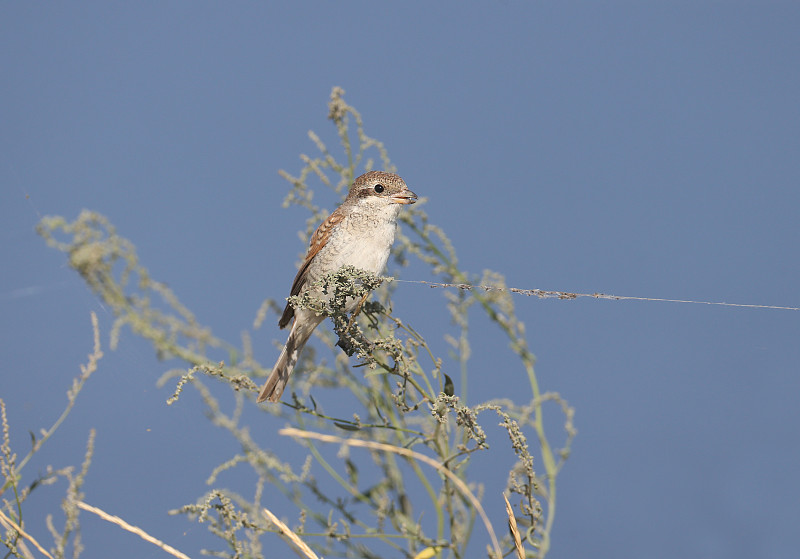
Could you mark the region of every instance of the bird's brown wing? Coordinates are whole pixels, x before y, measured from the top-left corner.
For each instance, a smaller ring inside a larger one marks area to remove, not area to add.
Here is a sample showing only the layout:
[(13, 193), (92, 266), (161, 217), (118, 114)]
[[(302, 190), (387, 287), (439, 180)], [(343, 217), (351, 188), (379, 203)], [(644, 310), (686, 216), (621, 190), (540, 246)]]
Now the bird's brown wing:
[[(293, 282), (291, 289), (290, 296), (294, 296), (299, 294), (303, 288), (307, 277), (309, 266), (313, 259), (327, 243), (336, 225), (340, 223), (344, 218), (344, 213), (339, 207), (324, 221), (320, 225), (312, 235), (308, 252)], [(288, 302), (279, 321), (279, 327), (282, 329), (286, 327), (294, 315), (294, 309)]]

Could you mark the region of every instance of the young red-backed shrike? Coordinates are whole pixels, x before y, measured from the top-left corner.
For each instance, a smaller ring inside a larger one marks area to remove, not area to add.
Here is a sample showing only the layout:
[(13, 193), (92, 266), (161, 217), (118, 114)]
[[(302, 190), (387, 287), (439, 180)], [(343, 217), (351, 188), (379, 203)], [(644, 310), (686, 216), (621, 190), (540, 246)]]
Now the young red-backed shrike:
[[(394, 174), (378, 171), (370, 171), (357, 178), (352, 185), (344, 202), (320, 225), (312, 236), (308, 252), (292, 284), (291, 296), (308, 292), (315, 298), (326, 299), (320, 288), (311, 287), (319, 278), (348, 265), (379, 275), (386, 265), (395, 236), (396, 222), (401, 205), (413, 204), (418, 197), (409, 190), (402, 178)], [(258, 402), (279, 400), (302, 350), (313, 331), (326, 317), (308, 309), (295, 309), (288, 302), (279, 321), (279, 328), (285, 328), (294, 316), (294, 321), (287, 341), (271, 373), (258, 397)], [(351, 312), (357, 308), (358, 300), (348, 301), (346, 311)]]

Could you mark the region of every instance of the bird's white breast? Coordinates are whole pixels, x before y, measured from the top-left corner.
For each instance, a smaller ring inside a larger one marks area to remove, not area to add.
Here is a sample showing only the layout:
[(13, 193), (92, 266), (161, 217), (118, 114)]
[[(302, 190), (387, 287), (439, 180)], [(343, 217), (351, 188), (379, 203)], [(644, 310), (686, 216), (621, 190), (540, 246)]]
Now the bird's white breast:
[(354, 212), (346, 218), (329, 241), (330, 248), (335, 260), (334, 268), (349, 265), (377, 274), (382, 273), (386, 265), (395, 236), (396, 228), (396, 220), (399, 206), (394, 203), (389, 206), (374, 208), (372, 212)]
[(384, 200), (376, 200), (374, 204), (366, 203), (352, 209), (345, 218), (338, 224), (325, 245), (316, 256), (309, 270), (309, 280), (313, 282), (327, 273), (348, 265), (380, 275), (385, 268), (395, 236), (397, 216), (400, 208), (400, 204), (388, 203)]

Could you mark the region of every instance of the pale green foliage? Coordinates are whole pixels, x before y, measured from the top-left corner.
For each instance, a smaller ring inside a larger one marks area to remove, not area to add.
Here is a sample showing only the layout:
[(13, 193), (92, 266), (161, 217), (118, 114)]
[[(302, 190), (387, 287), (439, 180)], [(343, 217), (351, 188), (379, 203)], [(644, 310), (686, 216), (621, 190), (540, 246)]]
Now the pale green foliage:
[[(216, 488), (176, 512), (205, 523), (222, 541), (214, 557), (265, 557), (262, 533), (276, 529), (260, 512), (264, 506), (296, 521), (292, 529), (321, 555), (355, 557), (412, 557), (418, 553), (463, 558), (471, 538), (489, 545), (490, 541), (461, 485), (498, 509), (503, 501), (501, 495), (484, 495), (481, 480), (473, 477), (468, 465), (475, 452), (504, 453), (505, 440), (488, 434), (480, 422), (500, 420), (518, 462), (507, 474), (494, 469), (487, 475), (508, 477), (506, 493), (515, 494), (516, 518), (528, 556), (542, 557), (548, 552), (555, 509), (556, 479), (574, 435), (572, 410), (557, 394), (540, 392), (523, 324), (517, 319), (511, 293), (499, 290), (461, 289), (446, 293), (447, 307), (457, 333), (444, 336), (453, 350), (448, 358), (436, 356), (423, 335), (391, 310), (390, 297), (397, 284), (353, 269), (344, 269), (321, 280), (333, 297), (326, 303), (303, 295), (291, 298), (292, 305), (316, 309), (333, 318), (334, 329), (319, 327), (315, 333), (332, 352), (326, 359), (311, 346), (305, 351), (287, 390), (288, 402), (259, 408), (278, 417), (260, 417), (257, 424), (248, 423), (258, 386), (269, 371), (255, 360), (250, 334), (244, 334), (241, 349), (212, 335), (165, 285), (151, 279), (130, 242), (118, 236), (108, 221), (97, 213), (83, 212), (74, 223), (58, 217), (43, 219), (39, 230), (49, 244), (69, 254), (70, 264), (113, 312), (112, 347), (125, 326), (152, 343), (160, 357), (180, 359), (182, 366), (165, 374), (160, 383), (178, 378), (171, 404), (190, 386), (200, 394), (212, 424), (226, 430), (242, 449), (210, 473), (209, 484)], [(320, 153), (317, 157), (300, 156), (304, 164), (297, 177), (280, 171), (291, 187), (283, 205), (298, 205), (310, 211), (302, 237), (305, 242), (328, 211), (315, 205), (311, 179), (343, 197), (357, 173), (374, 167), (373, 152), (384, 170), (395, 171), (383, 144), (365, 135), (361, 116), (344, 101), (341, 88), (334, 88), (328, 110), (341, 144), (342, 156), (336, 158), (316, 133), (308, 133)], [(523, 402), (508, 400), (474, 403), (466, 398), (470, 369), (469, 317), (474, 306), (500, 327), (520, 361), (520, 370), (530, 383), (531, 397)], [(429, 267), (432, 278), (449, 283), (504, 286), (503, 276), (489, 272), (477, 277), (460, 270), (454, 246), (441, 229), (429, 223), (422, 201), (403, 210), (393, 256), (397, 266), (417, 258)], [(418, 460), (373, 448), (341, 447), (338, 455), (309, 438), (285, 443), (305, 446), (308, 457), (299, 464), (289, 463), (278, 448), (262, 448), (263, 430), (275, 431), (288, 421), (300, 429), (335, 434), (425, 454), (460, 480), (458, 484)], [(551, 400), (564, 412), (563, 448), (553, 449), (544, 426), (542, 406)], [(342, 313), (344, 299), (372, 292), (355, 320)], [(245, 494), (224, 489), (221, 477), (254, 478), (253, 487)], [(256, 328), (272, 313), (279, 313), (283, 302), (267, 300), (257, 312)], [(221, 399), (217, 381), (231, 387), (234, 397)], [(508, 535), (500, 542), (504, 556), (514, 551), (514, 546)], [(426, 496), (412, 501), (407, 486)], [(357, 366), (336, 346), (337, 342), (359, 362)], [(346, 408), (348, 412), (327, 413), (324, 408)], [(277, 512), (275, 495), (281, 495)]]
[(96, 316), (93, 312), (91, 316), (94, 335), (94, 350), (89, 356), (87, 364), (80, 366), (80, 375), (76, 377), (67, 393), (67, 402), (64, 410), (50, 428), (41, 431), (38, 438), (31, 433), (32, 448), (25, 457), (17, 463), (17, 455), (12, 451), (5, 402), (0, 398), (0, 415), (3, 431), (3, 441), (0, 447), (0, 473), (3, 481), (0, 494), (4, 496), (0, 510), (0, 526), (5, 527), (5, 533), (0, 540), (13, 557), (32, 557), (29, 543), (38, 548), (41, 544), (20, 532), (19, 528), (24, 525), (23, 503), (37, 487), (53, 484), (63, 478), (67, 483), (66, 495), (62, 502), (62, 508), (65, 518), (63, 528), (57, 529), (52, 515), (47, 515), (46, 522), (54, 543), (51, 549), (52, 557), (59, 559), (69, 556), (77, 559), (83, 550), (79, 526), (78, 504), (83, 498), (81, 490), (91, 462), (94, 450), (95, 429), (90, 430), (85, 456), (80, 470), (76, 473), (73, 466), (56, 469), (48, 466), (46, 472), (23, 484), (23, 470), (34, 455), (38, 453), (70, 413), (83, 386), (97, 369), (97, 365), (103, 355), (100, 345), (100, 333)]

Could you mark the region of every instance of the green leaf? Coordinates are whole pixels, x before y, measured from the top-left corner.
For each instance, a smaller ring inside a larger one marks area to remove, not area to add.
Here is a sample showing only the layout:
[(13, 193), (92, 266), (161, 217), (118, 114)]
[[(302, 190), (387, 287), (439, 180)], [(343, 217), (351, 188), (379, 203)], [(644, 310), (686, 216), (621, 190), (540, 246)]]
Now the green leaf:
[(350, 424), (341, 423), (336, 421), (334, 421), (334, 425), (344, 430), (351, 431), (357, 431), (361, 430), (361, 428), (357, 426)]
[(451, 378), (446, 374), (444, 374), (445, 380), (444, 387), (443, 391), (445, 395), (450, 396), (454, 396), (454, 384)]

